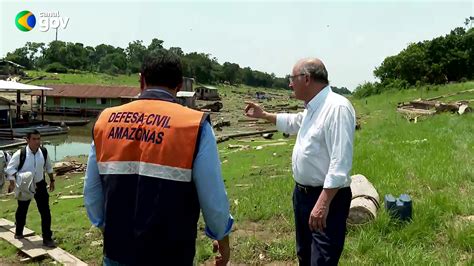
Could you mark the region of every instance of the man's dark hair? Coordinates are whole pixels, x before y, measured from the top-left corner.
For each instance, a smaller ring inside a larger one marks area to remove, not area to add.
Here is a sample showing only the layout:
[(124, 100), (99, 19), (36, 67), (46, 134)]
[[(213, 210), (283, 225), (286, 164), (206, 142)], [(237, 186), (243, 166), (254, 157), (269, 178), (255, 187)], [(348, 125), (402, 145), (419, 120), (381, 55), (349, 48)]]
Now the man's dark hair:
[(26, 138), (29, 139), (31, 138), (31, 135), (40, 135), (40, 132), (39, 131), (35, 129), (36, 130), (34, 130), (27, 132)]
[(170, 89), (176, 88), (180, 84), (183, 82), (183, 78), (182, 67), (180, 59), (176, 54), (167, 50), (163, 49), (158, 49), (149, 53), (145, 58), (143, 62), (141, 70), (141, 74), (145, 81), (148, 86), (163, 86)]

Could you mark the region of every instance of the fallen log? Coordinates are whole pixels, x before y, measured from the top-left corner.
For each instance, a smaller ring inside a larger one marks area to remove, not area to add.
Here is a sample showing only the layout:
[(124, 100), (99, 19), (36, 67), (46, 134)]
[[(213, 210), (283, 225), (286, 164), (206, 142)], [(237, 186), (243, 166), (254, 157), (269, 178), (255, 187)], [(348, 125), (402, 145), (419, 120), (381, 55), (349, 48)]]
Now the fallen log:
[(379, 201), (379, 195), (375, 188), (365, 176), (359, 174), (351, 177), (352, 179), (351, 187), (352, 193), (352, 199), (348, 216), (347, 223), (351, 225), (357, 225), (364, 224), (376, 218), (376, 214), (377, 210), (380, 206)]

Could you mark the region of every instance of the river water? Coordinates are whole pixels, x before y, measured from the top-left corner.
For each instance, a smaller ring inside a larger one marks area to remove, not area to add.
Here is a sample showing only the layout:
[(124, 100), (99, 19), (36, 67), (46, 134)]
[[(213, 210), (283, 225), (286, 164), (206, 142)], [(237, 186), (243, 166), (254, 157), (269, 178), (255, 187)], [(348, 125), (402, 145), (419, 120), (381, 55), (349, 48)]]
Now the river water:
[[(42, 141), (44, 145), (48, 150), (48, 154), (51, 160), (55, 162), (63, 160), (66, 156), (71, 156), (88, 155), (90, 150), (90, 146), (92, 139), (92, 134), (93, 118), (87, 118), (91, 120), (91, 122), (84, 126), (76, 127), (70, 127), (70, 130), (68, 134), (59, 135), (53, 136), (43, 136)], [(58, 120), (62, 117), (51, 117), (45, 116), (45, 120)], [(11, 154), (21, 147), (16, 147), (8, 150)], [(78, 118), (71, 117), (69, 118), (63, 118), (66, 120), (73, 120)]]

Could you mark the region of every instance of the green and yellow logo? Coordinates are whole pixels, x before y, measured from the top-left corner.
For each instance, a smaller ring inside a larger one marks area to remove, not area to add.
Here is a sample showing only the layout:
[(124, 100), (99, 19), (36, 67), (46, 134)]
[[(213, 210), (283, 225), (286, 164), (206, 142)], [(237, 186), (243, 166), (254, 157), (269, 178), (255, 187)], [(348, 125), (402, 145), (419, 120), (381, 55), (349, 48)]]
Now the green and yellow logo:
[(15, 19), (15, 23), (17, 28), (22, 31), (26, 32), (31, 30), (35, 27), (36, 23), (36, 19), (34, 15), (29, 11), (25, 10), (18, 13)]

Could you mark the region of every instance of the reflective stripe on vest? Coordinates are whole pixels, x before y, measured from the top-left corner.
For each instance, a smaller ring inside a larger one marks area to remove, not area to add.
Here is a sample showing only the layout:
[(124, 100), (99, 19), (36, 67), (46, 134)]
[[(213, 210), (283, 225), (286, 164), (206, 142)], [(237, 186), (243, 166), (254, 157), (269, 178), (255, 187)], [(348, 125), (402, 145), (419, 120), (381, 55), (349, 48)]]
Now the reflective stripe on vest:
[(153, 177), (175, 181), (190, 182), (192, 177), (191, 173), (191, 169), (186, 169), (161, 165), (150, 163), (141, 162), (133, 161), (113, 161), (111, 162), (99, 162), (98, 165), (99, 173), (105, 175), (130, 174), (136, 174), (144, 176)]
[(191, 172), (199, 129), (204, 113), (187, 108), (175, 103), (158, 100), (137, 100), (121, 106), (105, 109), (100, 115), (94, 127), (94, 140), (99, 168), (99, 174), (106, 175), (134, 174), (177, 181), (191, 182)]

